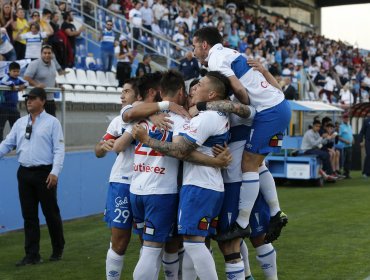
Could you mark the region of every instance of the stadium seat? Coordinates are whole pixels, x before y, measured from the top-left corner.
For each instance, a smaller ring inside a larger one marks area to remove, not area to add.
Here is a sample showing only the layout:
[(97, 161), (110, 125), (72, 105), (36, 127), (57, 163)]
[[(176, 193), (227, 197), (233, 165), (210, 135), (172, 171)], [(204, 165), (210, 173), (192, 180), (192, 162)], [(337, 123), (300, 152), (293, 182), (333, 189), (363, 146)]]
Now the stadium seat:
[(95, 61), (94, 57), (89, 56), (87, 57), (86, 58), (86, 69), (90, 69), (91, 71), (91, 68), (95, 68), (96, 64), (96, 59)]
[(108, 85), (113, 87), (117, 87), (118, 83), (118, 79), (117, 81), (115, 74), (112, 72), (106, 72), (106, 77), (108, 81)]
[(97, 80), (96, 74), (95, 72), (91, 70), (87, 70), (86, 72), (87, 76), (88, 84), (93, 85), (99, 85), (98, 81)]
[(74, 86), (74, 88), (76, 91), (79, 90), (85, 91), (85, 87), (83, 85), (79, 84), (78, 84)]
[(103, 86), (98, 85), (96, 88), (96, 91), (101, 92), (106, 92), (106, 88)]
[(109, 82), (106, 77), (105, 73), (102, 71), (96, 71), (97, 79), (97, 81), (98, 85), (103, 86), (108, 86), (110, 85)]
[(70, 68), (66, 68), (65, 70), (67, 73), (65, 75), (65, 82), (69, 84), (78, 84), (77, 78), (75, 73), (74, 69)]
[(95, 91), (95, 87), (91, 85), (86, 85), (85, 88), (86, 91), (89, 91), (94, 92)]
[(64, 73), (63, 75), (59, 75), (57, 72), (56, 77), (56, 83), (59, 84), (64, 84), (66, 83), (66, 79)]
[(85, 70), (79, 69), (77, 69), (76, 72), (76, 76), (78, 84), (83, 85), (85, 85), (92, 84), (88, 81), (87, 76)]
[(117, 91), (117, 87), (108, 86), (107, 89), (108, 92), (114, 92), (121, 93)]

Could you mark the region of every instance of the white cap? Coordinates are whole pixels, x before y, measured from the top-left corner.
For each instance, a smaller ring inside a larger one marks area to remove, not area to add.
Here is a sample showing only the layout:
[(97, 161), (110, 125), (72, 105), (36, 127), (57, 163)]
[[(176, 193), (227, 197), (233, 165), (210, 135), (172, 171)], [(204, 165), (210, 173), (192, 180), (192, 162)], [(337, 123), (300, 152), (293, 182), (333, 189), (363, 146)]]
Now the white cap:
[(128, 40), (126, 36), (122, 34), (121, 36), (120, 34), (119, 41)]
[(285, 68), (284, 70), (283, 68), (282, 75), (283, 76), (291, 76), (291, 71), (289, 69)]

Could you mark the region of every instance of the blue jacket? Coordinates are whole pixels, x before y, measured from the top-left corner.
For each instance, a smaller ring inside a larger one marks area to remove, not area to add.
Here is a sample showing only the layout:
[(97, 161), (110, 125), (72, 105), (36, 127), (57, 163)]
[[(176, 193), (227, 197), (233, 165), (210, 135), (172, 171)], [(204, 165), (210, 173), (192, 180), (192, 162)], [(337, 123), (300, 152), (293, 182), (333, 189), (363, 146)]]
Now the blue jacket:
[[(18, 91), (5, 91), (5, 90), (0, 92), (0, 95), (2, 95), (2, 97), (0, 101), (0, 107), (5, 108), (16, 108), (18, 103)], [(29, 83), (23, 79), (19, 77), (17, 78), (10, 77), (7, 73), (0, 82), (1, 85), (4, 85), (12, 87), (13, 86), (25, 85), (26, 87), (30, 84)]]

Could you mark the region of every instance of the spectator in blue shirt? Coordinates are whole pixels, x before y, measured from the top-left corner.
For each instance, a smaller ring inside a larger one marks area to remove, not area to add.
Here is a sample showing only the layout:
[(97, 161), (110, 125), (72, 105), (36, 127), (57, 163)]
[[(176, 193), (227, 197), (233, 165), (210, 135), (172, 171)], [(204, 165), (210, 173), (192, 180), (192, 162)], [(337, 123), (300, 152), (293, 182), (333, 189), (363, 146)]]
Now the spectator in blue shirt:
[(179, 71), (183, 74), (184, 78), (185, 81), (199, 77), (200, 71), (198, 60), (194, 57), (192, 52), (188, 52), (184, 58), (180, 60)]
[(27, 81), (19, 77), (20, 71), (20, 66), (17, 62), (13, 62), (9, 64), (9, 73), (4, 76), (0, 83), (2, 85), (10, 86), (11, 90), (7, 90), (0, 92), (0, 143), (3, 139), (3, 131), (6, 123), (8, 120), (11, 128), (20, 117), (20, 113), (17, 108), (18, 102), (18, 91), (21, 91), (29, 85)]
[(38, 214), (38, 207), (40, 202), (47, 224), (52, 246), (52, 253), (49, 259), (51, 261), (57, 261), (61, 260), (65, 242), (64, 239), (62, 222), (60, 212), (57, 201), (57, 187), (58, 177), (63, 165), (64, 157), (64, 138), (60, 122), (54, 117), (45, 112), (44, 107), (46, 100), (46, 91), (42, 88), (35, 88), (25, 95), (27, 110), (29, 114), (17, 120), (5, 140), (0, 143), (0, 159), (15, 148), (20, 166), (17, 172), (19, 195), (22, 213), (24, 221), (25, 243), (25, 257), (15, 264), (18, 266), (23, 266), (42, 262), (40, 254), (40, 228)]
[(352, 146), (354, 139), (351, 125), (349, 123), (349, 113), (344, 113), (342, 116), (342, 123), (340, 124), (338, 138), (340, 143), (342, 143), (343, 147), (343, 175), (344, 175), (346, 179), (351, 179), (350, 172), (352, 160)]
[(104, 71), (111, 71), (112, 66), (114, 58), (114, 53), (115, 35), (113, 29), (113, 24), (112, 20), (107, 20), (105, 29), (102, 32), (100, 42), (101, 40), (100, 52)]

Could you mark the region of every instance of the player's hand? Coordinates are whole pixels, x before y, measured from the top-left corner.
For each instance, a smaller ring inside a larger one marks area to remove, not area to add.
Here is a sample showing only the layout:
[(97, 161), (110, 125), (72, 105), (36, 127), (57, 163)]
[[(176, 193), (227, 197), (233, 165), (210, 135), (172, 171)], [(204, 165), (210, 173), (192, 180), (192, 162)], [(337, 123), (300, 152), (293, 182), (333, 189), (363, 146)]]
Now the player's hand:
[(225, 147), (218, 144), (216, 144), (216, 145), (212, 147), (212, 152), (214, 156), (215, 157), (216, 157), (220, 154), (225, 150)]
[(197, 108), (196, 109), (196, 105), (193, 106), (189, 108), (189, 112), (191, 116), (192, 117), (193, 117), (199, 114), (199, 112)]
[(168, 130), (172, 128), (173, 121), (170, 118), (169, 120), (170, 115), (166, 113), (161, 113), (159, 114), (153, 115), (149, 117), (150, 120), (157, 128), (165, 130)]
[(221, 168), (225, 168), (230, 164), (232, 160), (232, 156), (229, 150), (229, 149), (225, 143), (225, 147), (219, 146), (224, 150), (216, 156), (217, 161), (218, 159), (217, 167)]
[(255, 59), (248, 59), (247, 64), (248, 62), (248, 65), (252, 67), (253, 70), (258, 71), (262, 73), (267, 70), (266, 69), (262, 64), (261, 64), (259, 60)]
[(132, 137), (136, 140), (142, 143), (146, 143), (145, 142), (149, 136), (148, 135), (146, 129), (142, 126), (138, 124), (135, 124), (132, 131)]
[(50, 173), (48, 176), (46, 181), (47, 185), (47, 189), (55, 188), (57, 186), (58, 178), (56, 175)]
[(182, 116), (186, 118), (190, 119), (191, 117), (189, 113), (184, 107), (179, 105), (174, 102), (170, 102), (169, 105), (169, 110), (172, 112)]
[(113, 150), (113, 146), (115, 141), (115, 139), (109, 139), (107, 140), (103, 142), (102, 141), (101, 148), (102, 150), (106, 152), (112, 151)]

